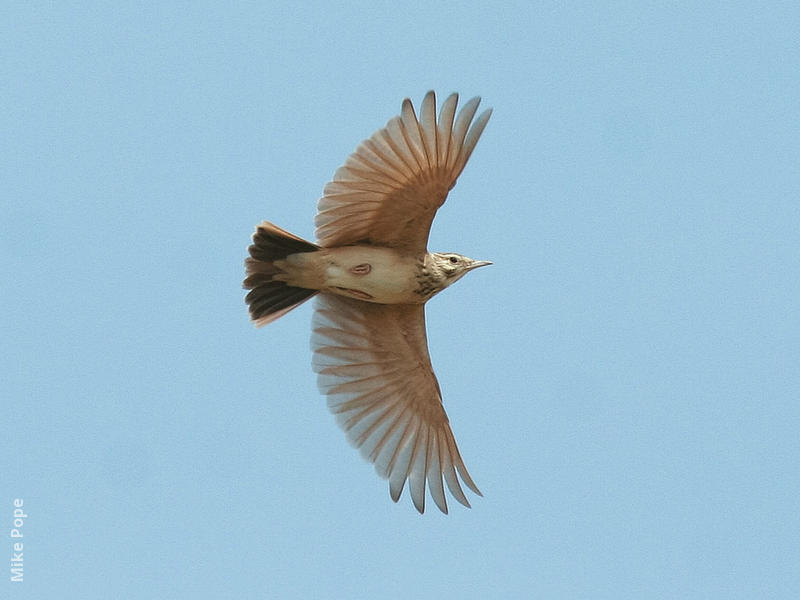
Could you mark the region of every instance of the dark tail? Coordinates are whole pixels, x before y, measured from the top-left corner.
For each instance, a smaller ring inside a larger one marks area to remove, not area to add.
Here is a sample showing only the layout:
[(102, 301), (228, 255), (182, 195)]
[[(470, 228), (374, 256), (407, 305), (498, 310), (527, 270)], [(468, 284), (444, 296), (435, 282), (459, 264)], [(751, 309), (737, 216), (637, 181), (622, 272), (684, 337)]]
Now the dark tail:
[(253, 236), (253, 243), (248, 249), (250, 257), (245, 260), (246, 276), (242, 286), (250, 291), (244, 300), (248, 304), (251, 318), (259, 327), (274, 321), (316, 294), (316, 290), (288, 286), (285, 282), (273, 281), (273, 276), (281, 272), (272, 262), (286, 257), (291, 254), (316, 251), (319, 247), (265, 221), (258, 225)]

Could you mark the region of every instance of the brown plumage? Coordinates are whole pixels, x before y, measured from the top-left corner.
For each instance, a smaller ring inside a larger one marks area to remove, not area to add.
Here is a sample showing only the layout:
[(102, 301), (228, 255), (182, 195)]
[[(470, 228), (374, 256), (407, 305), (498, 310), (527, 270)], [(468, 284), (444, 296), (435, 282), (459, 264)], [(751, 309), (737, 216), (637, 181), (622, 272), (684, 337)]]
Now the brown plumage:
[(269, 323), (318, 293), (312, 327), (313, 364), (321, 391), (328, 396), (328, 404), (348, 438), (375, 467), (378, 473), (389, 480), (391, 498), (397, 502), (407, 479), (414, 506), (424, 512), (426, 482), (436, 506), (447, 513), (444, 482), (458, 502), (470, 506), (458, 480), (480, 495), (462, 460), (442, 404), (442, 397), (428, 354), (423, 303), (473, 269), (490, 263), (451, 253), (428, 253), (427, 242), (432, 219), (466, 164), (492, 112), (488, 109), (473, 121), (480, 99), (473, 98), (455, 115), (458, 95), (447, 97), (436, 120), (435, 94), (428, 92), (422, 103), (418, 120), (409, 99), (403, 101), (401, 114), (358, 146), (325, 187), (316, 218), (317, 244), (312, 244), (265, 221), (258, 226), (246, 262), (247, 302), (256, 325)]

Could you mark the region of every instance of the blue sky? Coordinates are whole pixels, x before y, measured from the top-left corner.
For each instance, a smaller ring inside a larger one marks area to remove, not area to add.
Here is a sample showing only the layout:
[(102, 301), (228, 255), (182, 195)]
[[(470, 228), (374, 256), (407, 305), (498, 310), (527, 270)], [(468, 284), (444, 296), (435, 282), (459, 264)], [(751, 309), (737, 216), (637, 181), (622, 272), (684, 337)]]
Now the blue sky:
[[(4, 423), (0, 444), (0, 557), (12, 556), (13, 499), (24, 499), (24, 583), (1, 582), (0, 596), (12, 598), (703, 598), (795, 598), (800, 596), (800, 367), (800, 46), (800, 9), (792, 2), (749, 7), (743, 3), (516, 3), (487, 5), (352, 2), (345, 8), (312, 3), (66, 3), (7, 6), (2, 10), (0, 145), (2, 388)], [(495, 112), (456, 188), (434, 222), (430, 247), (494, 261), (433, 299), (427, 308), (430, 348), (454, 431), (469, 470), (484, 493), (469, 510), (452, 502), (451, 515), (417, 514), (406, 493), (395, 506), (383, 482), (347, 443), (316, 388), (309, 347), (310, 304), (259, 331), (249, 323), (240, 287), (249, 235), (262, 218), (311, 239), (315, 206), (324, 185), (357, 144), (397, 113), (406, 95), (418, 105), (427, 89), (480, 96)]]

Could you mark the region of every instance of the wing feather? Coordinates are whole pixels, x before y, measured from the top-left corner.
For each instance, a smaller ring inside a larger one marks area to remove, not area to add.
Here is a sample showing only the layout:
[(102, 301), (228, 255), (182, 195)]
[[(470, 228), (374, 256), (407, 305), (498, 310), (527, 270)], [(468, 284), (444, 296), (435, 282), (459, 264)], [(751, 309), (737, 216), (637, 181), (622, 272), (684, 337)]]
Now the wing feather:
[(404, 431), (403, 437), (399, 441), (391, 465), (388, 475), (390, 484), (390, 496), (394, 502), (398, 502), (407, 478), (408, 469), (412, 458), (413, 442), (417, 429), (416, 419), (412, 419)]
[(440, 150), (438, 157), (438, 164), (445, 165), (448, 163), (450, 150), (453, 144), (452, 131), (458, 99), (458, 94), (451, 94), (445, 101), (441, 109), (439, 117), (438, 126), (439, 134), (441, 139)]
[(426, 477), (428, 481), (430, 494), (436, 504), (441, 511), (446, 514), (448, 513), (447, 505), (443, 487), (440, 444), (439, 443), (439, 432), (435, 430), (431, 430), (431, 437), (428, 444), (427, 472)]
[(479, 102), (479, 98), (473, 98), (464, 105), (456, 118), (453, 131), (454, 144), (458, 152), (452, 156), (453, 162), (447, 166), (451, 167), (456, 164), (461, 154), (461, 150), (466, 136), (469, 124), (472, 120), (477, 110)]
[(414, 111), (413, 106), (409, 99), (405, 99), (402, 104), (400, 120), (396, 129), (389, 128), (398, 144), (402, 144), (400, 148), (405, 148), (413, 159), (412, 168), (412, 172), (419, 173), (425, 168), (425, 162), (426, 162), (419, 129), (419, 124)]
[(427, 474), (428, 438), (428, 427), (422, 426), (414, 442), (413, 458), (409, 466), (407, 476), (409, 484), (409, 489), (414, 506), (420, 513), (424, 513), (425, 503), (425, 486)]
[(422, 102), (418, 119), (410, 99), (403, 100), (400, 115), (390, 119), (384, 127), (362, 142), (335, 173), (332, 181), (325, 186), (316, 217), (316, 233), (319, 245), (329, 247), (366, 243), (397, 248), (413, 254), (424, 252), (433, 218), (463, 169), (487, 123), (492, 110), (485, 111), (473, 122), (480, 100), (476, 97), (467, 102), (456, 117), (458, 94), (452, 94), (443, 103), (437, 122), (435, 94), (428, 91)]
[(486, 126), (491, 115), (491, 108), (481, 114), (475, 121), (470, 128), (465, 139), (462, 150), (462, 155), (460, 159), (459, 175), (463, 169), (471, 155), (482, 133)]
[(312, 334), (313, 364), (321, 391), (328, 396), (328, 405), (351, 444), (358, 448), (364, 458), (374, 463), (377, 474), (389, 480), (390, 497), (398, 501), (407, 480), (413, 503), (419, 512), (424, 512), (426, 483), (435, 503), (446, 514), (447, 508), (443, 480), (456, 500), (469, 507), (457, 477), (479, 494), (463, 463), (442, 404), (440, 391), (428, 357), (423, 305), (380, 305), (323, 293), (316, 300)]
[[(460, 485), (453, 463), (449, 443), (445, 440), (443, 445), (442, 466), (442, 471), (449, 490), (456, 499), (465, 506), (471, 507)], [(443, 434), (442, 438), (447, 438)]]
[(427, 93), (423, 100), (420, 111), (420, 119), (418, 124), (420, 136), (422, 141), (426, 156), (426, 166), (431, 169), (435, 167), (438, 161), (438, 132), (436, 122), (435, 96)]

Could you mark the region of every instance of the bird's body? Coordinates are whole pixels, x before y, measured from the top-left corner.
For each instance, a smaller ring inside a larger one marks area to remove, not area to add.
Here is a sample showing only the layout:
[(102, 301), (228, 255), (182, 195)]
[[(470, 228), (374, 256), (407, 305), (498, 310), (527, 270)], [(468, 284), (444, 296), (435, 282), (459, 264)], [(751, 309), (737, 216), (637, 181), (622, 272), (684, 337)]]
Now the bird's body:
[(416, 256), (404, 254), (390, 248), (360, 245), (335, 248), (323, 248), (316, 251), (291, 254), (284, 259), (274, 260), (274, 265), (282, 272), (272, 277), (276, 281), (282, 281), (290, 286), (328, 292), (365, 301), (383, 304), (421, 304), (455, 281), (455, 265), (462, 263), (470, 268), (486, 265), (488, 261), (475, 261), (456, 254), (442, 254), (428, 253)]
[(316, 245), (264, 221), (257, 227), (246, 263), (247, 276), (243, 286), (251, 290), (246, 297), (252, 319), (260, 326), (273, 321), (311, 297), (318, 296), (312, 330), (313, 365), (320, 389), (328, 396), (328, 404), (348, 438), (375, 467), (379, 474), (389, 479), (391, 497), (397, 501), (407, 480), (416, 509), (424, 511), (426, 481), (437, 507), (447, 513), (443, 479), (456, 500), (469, 507), (458, 478), (480, 495), (463, 463), (442, 404), (441, 392), (428, 355), (423, 303), (473, 269), (490, 263), (451, 253), (430, 253), (426, 246), (431, 222), (467, 161), (492, 111), (486, 111), (472, 122), (480, 99), (474, 97), (455, 117), (457, 94), (447, 98), (436, 121), (434, 92), (427, 93), (418, 120), (408, 98), (403, 102), (402, 113), (358, 147), (326, 187), (318, 208)]
[(358, 245), (318, 250), (314, 252), (291, 254), (284, 260), (275, 261), (275, 265), (285, 273), (274, 278), (293, 286), (324, 291), (375, 303), (389, 304), (419, 303), (424, 301), (416, 292), (416, 275), (421, 261), (420, 257), (403, 255), (390, 248)]

